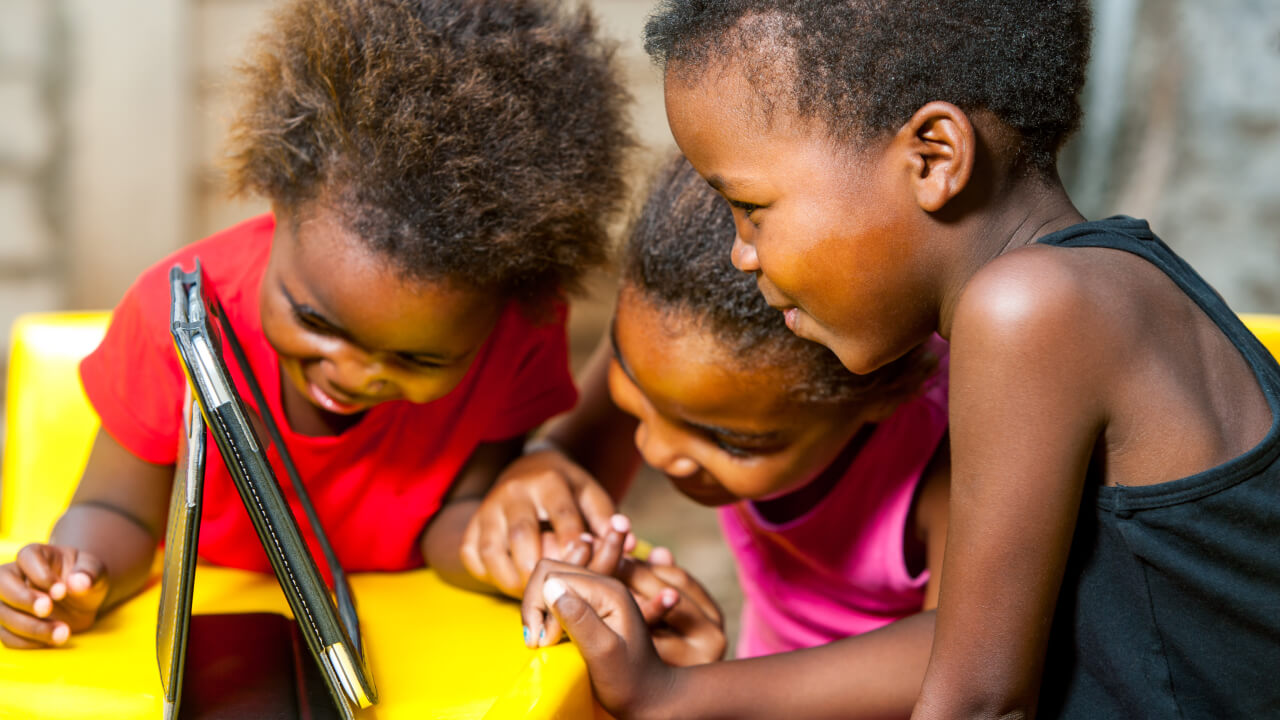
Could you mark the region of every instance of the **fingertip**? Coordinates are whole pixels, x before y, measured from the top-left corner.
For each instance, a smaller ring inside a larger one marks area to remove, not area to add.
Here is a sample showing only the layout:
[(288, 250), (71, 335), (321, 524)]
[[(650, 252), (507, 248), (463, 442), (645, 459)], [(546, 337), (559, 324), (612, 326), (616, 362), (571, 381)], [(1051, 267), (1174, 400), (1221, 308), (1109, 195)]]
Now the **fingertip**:
[(52, 612), (52, 602), (49, 597), (41, 595), (36, 598), (32, 606), (33, 611), (36, 616), (42, 618), (46, 617)]
[(673, 554), (670, 549), (663, 546), (656, 546), (650, 552), (648, 558), (648, 562), (653, 565), (660, 565), (669, 566), (674, 565), (674, 559)]
[(544, 599), (550, 607), (554, 607), (557, 601), (566, 594), (568, 588), (564, 582), (557, 578), (550, 578), (544, 584), (542, 589)]
[(57, 623), (51, 635), (51, 639), (55, 645), (62, 645), (69, 639), (70, 633), (70, 629), (68, 625), (61, 623)]
[(525, 646), (529, 648), (535, 647), (531, 642), (532, 635), (530, 629), (527, 625), (522, 625), (523, 637), (523, 641)]
[(631, 533), (626, 534), (623, 547), (624, 552), (629, 553), (633, 551), (637, 545), (638, 541), (635, 535)]
[(66, 584), (62, 582), (55, 582), (49, 589), (49, 596), (54, 600), (61, 600), (66, 596), (67, 590)]
[(629, 533), (631, 526), (630, 520), (625, 515), (619, 514), (615, 514), (610, 517), (610, 525), (613, 530), (619, 533)]
[(78, 572), (71, 575), (67, 582), (68, 588), (71, 592), (78, 593), (82, 593), (87, 591), (93, 586), (93, 579), (86, 573), (82, 572)]
[(673, 588), (664, 588), (660, 594), (660, 599), (662, 606), (668, 609), (674, 607), (677, 603), (679, 599), (679, 592)]

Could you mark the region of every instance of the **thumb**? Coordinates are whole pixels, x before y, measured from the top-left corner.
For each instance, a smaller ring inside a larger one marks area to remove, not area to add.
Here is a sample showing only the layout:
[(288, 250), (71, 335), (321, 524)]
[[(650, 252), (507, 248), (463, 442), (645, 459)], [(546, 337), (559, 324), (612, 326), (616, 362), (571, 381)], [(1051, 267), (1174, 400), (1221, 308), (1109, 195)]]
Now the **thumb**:
[(101, 583), (105, 578), (105, 566), (94, 554), (82, 551), (77, 553), (74, 562), (65, 574), (68, 592), (73, 595), (83, 595)]
[(596, 609), (585, 599), (570, 587), (566, 581), (558, 577), (551, 577), (543, 585), (544, 599), (570, 637), (578, 646), (584, 657), (590, 660), (608, 653), (618, 647), (618, 637), (608, 625), (602, 620)]

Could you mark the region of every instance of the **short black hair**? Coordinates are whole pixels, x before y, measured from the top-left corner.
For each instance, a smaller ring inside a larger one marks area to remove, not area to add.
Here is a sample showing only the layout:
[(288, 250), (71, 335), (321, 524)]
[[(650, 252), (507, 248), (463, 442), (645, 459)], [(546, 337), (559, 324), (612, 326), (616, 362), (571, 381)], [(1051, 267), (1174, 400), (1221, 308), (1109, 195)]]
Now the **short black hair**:
[[(771, 100), (786, 100), (800, 117), (819, 119), (836, 139), (846, 142), (897, 130), (921, 107), (931, 101), (947, 101), (967, 112), (985, 109), (1021, 135), (1021, 148), (1012, 161), (1046, 175), (1054, 169), (1061, 145), (1078, 128), (1082, 113), (1079, 101), (1089, 55), (1091, 16), (1088, 0), (662, 0), (645, 27), (645, 49), (666, 70), (696, 76), (710, 62), (741, 58), (747, 62), (757, 89)], [(772, 70), (772, 77), (759, 78), (762, 70)]]
[(651, 191), (631, 228), (622, 259), (623, 291), (635, 290), (646, 303), (671, 317), (675, 324), (684, 323), (711, 334), (743, 366), (778, 366), (798, 369), (790, 394), (804, 402), (849, 403), (897, 402), (911, 395), (936, 367), (937, 358), (920, 348), (867, 375), (856, 375), (847, 370), (828, 348), (795, 336), (784, 323), (781, 313), (768, 305), (756, 287), (754, 276), (734, 269), (729, 256), (736, 235), (732, 212), (716, 192), (702, 179), (683, 156), (677, 155), (661, 166), (655, 176)]
[(279, 10), (242, 71), (244, 102), (231, 130), (231, 185), (237, 192), (263, 195), (290, 212), (314, 201), (330, 204), (354, 232), (409, 279), (457, 281), (536, 305), (576, 286), (585, 272), (608, 257), (608, 227), (626, 200), (624, 159), (634, 142), (625, 110), (629, 99), (614, 59), (616, 44), (600, 37), (588, 8), (565, 9), (556, 0), (289, 0)]

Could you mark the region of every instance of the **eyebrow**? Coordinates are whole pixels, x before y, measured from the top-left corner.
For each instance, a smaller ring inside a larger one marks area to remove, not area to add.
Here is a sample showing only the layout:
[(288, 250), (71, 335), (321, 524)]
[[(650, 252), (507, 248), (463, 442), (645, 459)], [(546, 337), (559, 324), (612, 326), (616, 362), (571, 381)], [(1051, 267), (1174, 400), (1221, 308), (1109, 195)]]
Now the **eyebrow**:
[[(775, 439), (779, 434), (776, 430), (760, 433), (750, 433), (714, 425), (699, 423), (680, 417), (680, 422), (690, 427), (706, 433), (742, 440), (757, 442)], [(641, 385), (620, 352), (616, 331), (616, 320), (611, 320), (609, 327), (609, 337), (614, 359), (624, 373), (638, 389), (644, 392)]]
[[(309, 314), (330, 328), (334, 333), (351, 342), (363, 346), (347, 330), (311, 306), (297, 301), (287, 289), (285, 285), (281, 280), (280, 289), (295, 312)], [(469, 356), (477, 348), (473, 349), (453, 357), (434, 352), (425, 352), (410, 350), (392, 350), (388, 352), (404, 356), (411, 356), (419, 358), (428, 358), (441, 364), (451, 364), (461, 358)]]

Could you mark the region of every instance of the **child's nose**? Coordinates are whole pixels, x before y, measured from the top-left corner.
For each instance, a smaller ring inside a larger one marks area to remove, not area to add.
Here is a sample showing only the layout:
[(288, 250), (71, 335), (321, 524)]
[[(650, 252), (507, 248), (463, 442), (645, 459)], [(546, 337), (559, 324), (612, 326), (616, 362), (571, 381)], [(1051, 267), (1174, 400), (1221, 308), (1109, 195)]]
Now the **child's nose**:
[(665, 474), (675, 477), (685, 477), (693, 475), (698, 469), (697, 463), (680, 452), (664, 435), (661, 431), (657, 431), (648, 424), (643, 422), (637, 426), (635, 433), (635, 443), (646, 463)]
[(755, 248), (744, 240), (740, 233), (735, 233), (735, 237), (731, 252), (731, 263), (740, 271), (752, 273), (757, 272), (760, 268)]
[(386, 395), (387, 387), (391, 380), (388, 366), (375, 356), (358, 350), (352, 350), (337, 358), (335, 364), (338, 371), (337, 381), (342, 387), (366, 397), (374, 398)]

